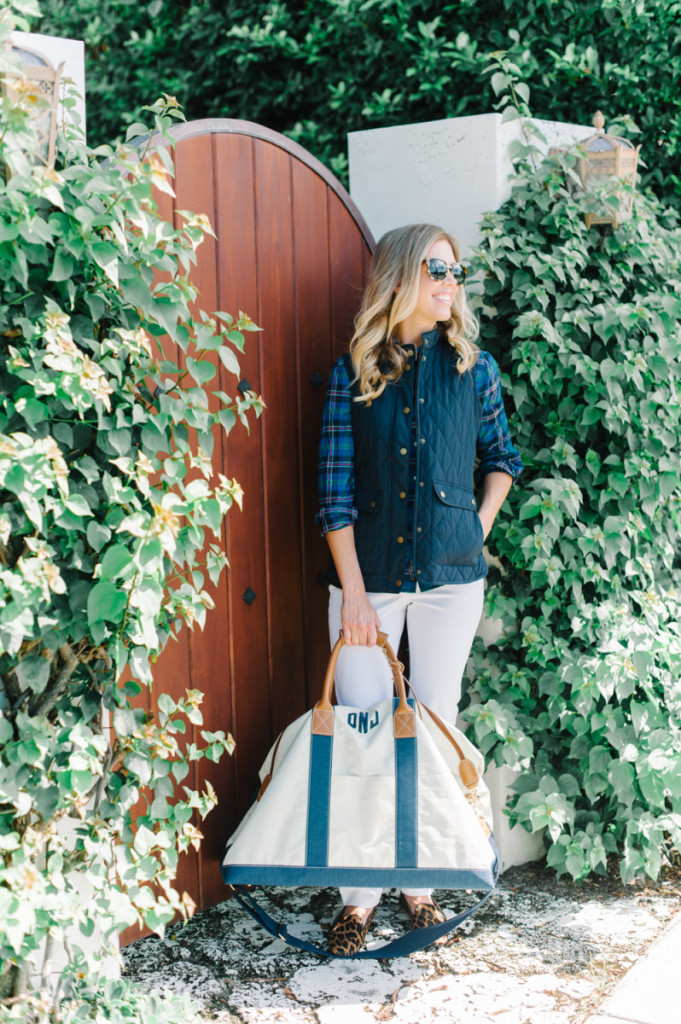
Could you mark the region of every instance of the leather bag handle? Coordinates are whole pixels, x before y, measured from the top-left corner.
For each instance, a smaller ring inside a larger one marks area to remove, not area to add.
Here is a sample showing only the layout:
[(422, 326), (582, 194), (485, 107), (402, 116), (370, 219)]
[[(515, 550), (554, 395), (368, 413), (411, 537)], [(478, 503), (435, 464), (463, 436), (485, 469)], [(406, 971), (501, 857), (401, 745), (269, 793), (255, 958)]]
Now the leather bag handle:
[[(395, 737), (400, 738), (407, 738), (415, 736), (415, 723), (413, 709), (408, 705), (402, 666), (398, 660), (389, 642), (387, 634), (379, 631), (377, 635), (377, 644), (383, 652), (389, 663), (398, 697), (398, 705), (394, 715), (395, 727)], [(312, 718), (312, 733), (316, 735), (333, 735), (334, 712), (331, 700), (336, 666), (341, 649), (344, 645), (343, 635), (341, 631), (331, 653), (323, 685), (321, 697), (314, 706)]]

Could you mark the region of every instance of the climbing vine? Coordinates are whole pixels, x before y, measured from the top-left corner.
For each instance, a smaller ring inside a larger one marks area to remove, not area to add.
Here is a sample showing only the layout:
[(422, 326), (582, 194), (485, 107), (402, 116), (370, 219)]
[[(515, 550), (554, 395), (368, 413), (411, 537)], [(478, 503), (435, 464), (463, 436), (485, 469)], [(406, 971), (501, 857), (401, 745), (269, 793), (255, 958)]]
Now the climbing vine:
[(507, 55), (499, 54), (492, 73), (507, 118), (522, 118), (531, 134), (515, 145), (511, 199), (483, 223), (484, 240), (474, 259), (483, 276), (479, 304), (484, 342), (500, 363), (512, 414), (513, 431), (526, 467), (500, 515), (490, 542), (503, 567), (491, 579), (487, 609), (504, 631), (497, 643), (476, 649), (472, 703), (465, 712), (478, 743), (493, 761), (520, 769), (510, 816), (530, 831), (546, 829), (549, 865), (576, 878), (605, 869), (609, 855), (617, 855), (625, 881), (643, 873), (656, 877), (666, 857), (681, 847), (681, 614), (679, 589), (681, 510), (681, 233), (677, 215), (646, 190), (636, 192), (632, 218), (619, 227), (586, 227), (585, 212), (617, 207), (616, 184), (586, 193), (576, 170), (576, 151), (545, 156), (527, 119), (529, 92)]

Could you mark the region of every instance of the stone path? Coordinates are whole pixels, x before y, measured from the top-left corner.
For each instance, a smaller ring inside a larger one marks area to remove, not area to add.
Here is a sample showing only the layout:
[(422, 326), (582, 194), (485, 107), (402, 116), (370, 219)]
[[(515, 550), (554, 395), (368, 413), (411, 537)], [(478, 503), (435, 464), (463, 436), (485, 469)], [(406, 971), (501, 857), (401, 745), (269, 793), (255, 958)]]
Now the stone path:
[[(484, 908), (464, 925), (449, 943), (396, 961), (320, 961), (316, 956), (296, 952), (264, 933), (232, 899), (198, 915), (161, 940), (154, 937), (138, 941), (123, 950), (127, 974), (150, 988), (186, 991), (198, 1001), (206, 1018), (225, 1024), (364, 1024), (372, 1020), (409, 1024), (443, 1022), (450, 1024), (582, 1024), (595, 1014), (616, 983), (637, 962), (681, 906), (681, 872), (671, 872), (656, 886), (622, 887), (618, 880), (604, 879), (577, 885), (556, 879), (554, 873), (533, 866), (509, 870)], [(322, 924), (329, 924), (337, 909), (337, 895), (329, 889), (272, 890), (264, 897), (274, 917), (283, 917), (297, 935), (323, 944)], [(377, 944), (404, 931), (406, 920), (393, 893), (384, 896), (372, 934)], [(474, 897), (461, 893), (438, 894), (439, 902), (453, 913)]]
[(628, 972), (602, 1004), (595, 1016), (589, 1019), (588, 1024), (678, 1024), (681, 1019), (681, 915), (677, 915), (640, 961)]

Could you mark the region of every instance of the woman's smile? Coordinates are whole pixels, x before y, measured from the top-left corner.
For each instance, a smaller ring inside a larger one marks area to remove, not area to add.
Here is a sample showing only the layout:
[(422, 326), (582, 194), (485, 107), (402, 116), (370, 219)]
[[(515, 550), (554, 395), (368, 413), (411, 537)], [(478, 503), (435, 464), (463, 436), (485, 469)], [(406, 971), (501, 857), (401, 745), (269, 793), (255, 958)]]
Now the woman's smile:
[(453, 300), (453, 293), (445, 292), (439, 292), (441, 293), (436, 293), (433, 297), (436, 301), (445, 305), (450, 310)]

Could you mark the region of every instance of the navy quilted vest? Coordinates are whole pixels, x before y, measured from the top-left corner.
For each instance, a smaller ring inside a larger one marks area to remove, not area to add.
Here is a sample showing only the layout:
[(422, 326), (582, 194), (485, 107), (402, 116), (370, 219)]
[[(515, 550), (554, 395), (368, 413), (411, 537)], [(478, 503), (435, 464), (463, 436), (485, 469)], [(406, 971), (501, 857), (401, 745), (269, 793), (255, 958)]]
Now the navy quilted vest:
[[(473, 474), (481, 407), (475, 388), (474, 371), (458, 374), (456, 354), (436, 330), (424, 334), (417, 384), (416, 483), (413, 527), (415, 540), (413, 570), (417, 583), (427, 587), (470, 582), (485, 576), (488, 568), (482, 554), (483, 533), (473, 489)], [(414, 396), (414, 365), (408, 364), (399, 381), (389, 384), (381, 396), (370, 403), (353, 401), (352, 417), (355, 452), (355, 504), (359, 515), (354, 528), (357, 553), (367, 592), (400, 592), (405, 572), (408, 523), (407, 499), (410, 434), (410, 409)], [(351, 381), (355, 374), (348, 354), (345, 361)], [(328, 576), (335, 585), (340, 585), (333, 565)], [(352, 385), (353, 398), (359, 394), (358, 383)]]

